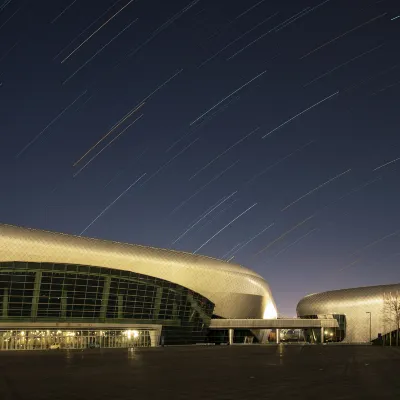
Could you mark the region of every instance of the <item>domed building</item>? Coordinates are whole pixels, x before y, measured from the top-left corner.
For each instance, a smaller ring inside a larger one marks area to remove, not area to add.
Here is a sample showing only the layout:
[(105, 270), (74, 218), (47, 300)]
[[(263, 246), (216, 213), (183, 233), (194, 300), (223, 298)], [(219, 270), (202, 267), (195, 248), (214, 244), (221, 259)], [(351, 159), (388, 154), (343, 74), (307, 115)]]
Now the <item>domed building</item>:
[[(391, 342), (396, 333), (397, 323), (400, 319), (400, 284), (393, 284), (336, 290), (313, 294), (307, 296), (300, 300), (297, 306), (297, 314), (299, 318), (323, 319), (332, 318), (337, 319), (339, 327), (325, 331), (325, 341), (330, 341), (348, 343), (365, 343), (384, 338), (386, 342)], [(308, 341), (315, 342), (320, 342), (320, 332), (316, 330), (307, 330)]]
[(258, 274), (247, 268), (220, 260), (188, 253), (115, 242), (0, 224), (0, 350), (22, 349), (153, 346), (160, 344), (192, 344), (206, 341), (211, 318), (277, 318), (276, 306), (267, 282)]

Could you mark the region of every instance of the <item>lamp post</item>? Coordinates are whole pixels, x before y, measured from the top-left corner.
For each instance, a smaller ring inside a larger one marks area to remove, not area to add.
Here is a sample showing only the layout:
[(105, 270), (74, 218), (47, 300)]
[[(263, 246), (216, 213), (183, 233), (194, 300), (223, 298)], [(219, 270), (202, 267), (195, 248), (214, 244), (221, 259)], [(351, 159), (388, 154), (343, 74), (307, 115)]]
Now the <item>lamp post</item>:
[(369, 340), (371, 343), (372, 338), (371, 333), (372, 320), (372, 316), (371, 312), (367, 312), (365, 313), (369, 314), (370, 319), (369, 328)]

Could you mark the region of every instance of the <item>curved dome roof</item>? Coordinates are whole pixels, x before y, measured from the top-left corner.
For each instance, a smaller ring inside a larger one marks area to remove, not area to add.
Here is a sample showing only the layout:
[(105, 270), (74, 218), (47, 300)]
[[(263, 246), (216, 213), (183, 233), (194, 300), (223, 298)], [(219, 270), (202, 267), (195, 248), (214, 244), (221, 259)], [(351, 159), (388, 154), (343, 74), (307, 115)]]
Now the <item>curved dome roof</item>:
[(223, 317), (261, 318), (267, 312), (271, 318), (276, 311), (275, 304), (268, 284), (260, 275), (245, 267), (209, 257), (197, 255), (189, 253), (77, 236), (9, 225), (0, 224), (0, 261), (50, 262), (89, 265), (114, 269), (127, 270), (168, 280), (193, 290), (205, 296), (216, 304), (215, 313)]
[(382, 285), (353, 288), (329, 291), (307, 295), (298, 302), (297, 309), (297, 314), (302, 316), (309, 315), (314, 315), (328, 313), (333, 313), (369, 303), (381, 302), (383, 294), (386, 293), (396, 291), (400, 291), (400, 284), (393, 284), (389, 285)]

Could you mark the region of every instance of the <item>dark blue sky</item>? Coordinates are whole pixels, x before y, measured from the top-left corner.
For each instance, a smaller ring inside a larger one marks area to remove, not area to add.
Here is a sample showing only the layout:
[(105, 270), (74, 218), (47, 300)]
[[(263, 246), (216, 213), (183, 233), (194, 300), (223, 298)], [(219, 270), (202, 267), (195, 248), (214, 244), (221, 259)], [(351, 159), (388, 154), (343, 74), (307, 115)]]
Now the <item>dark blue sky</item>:
[[(220, 258), (225, 256), (258, 272), (269, 281), (280, 312), (292, 316), (298, 299), (307, 293), (363, 285), (399, 282), (400, 190), (398, 169), (400, 153), (400, 52), (400, 5), (397, 1), (349, 0), (298, 0), (264, 1), (194, 0), (46, 1), (0, 0), (0, 222), (74, 234), (113, 240), (188, 251)], [(254, 236), (273, 223), (271, 227), (251, 241)], [(88, 150), (92, 149), (77, 165), (73, 166)], [(176, 241), (194, 223), (194, 227)]]

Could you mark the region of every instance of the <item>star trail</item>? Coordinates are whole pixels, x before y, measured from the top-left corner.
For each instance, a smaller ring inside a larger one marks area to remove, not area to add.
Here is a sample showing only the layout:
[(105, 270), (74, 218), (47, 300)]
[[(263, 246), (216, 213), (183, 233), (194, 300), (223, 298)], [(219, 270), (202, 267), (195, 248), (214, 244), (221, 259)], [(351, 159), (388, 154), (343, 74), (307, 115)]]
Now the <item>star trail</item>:
[(395, 0), (292, 0), (272, 1), (152, 0), (44, 1), (0, 0), (0, 177), (1, 181), (0, 222), (72, 234), (185, 251), (220, 258), (254, 269), (269, 282), (281, 314), (293, 317), (296, 301), (307, 293), (339, 288), (399, 282), (400, 190), (398, 171), (400, 156), (399, 114), (400, 76), (400, 3)]

